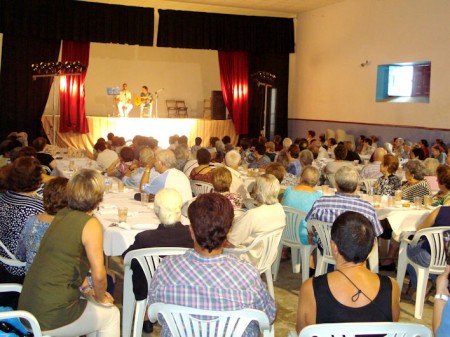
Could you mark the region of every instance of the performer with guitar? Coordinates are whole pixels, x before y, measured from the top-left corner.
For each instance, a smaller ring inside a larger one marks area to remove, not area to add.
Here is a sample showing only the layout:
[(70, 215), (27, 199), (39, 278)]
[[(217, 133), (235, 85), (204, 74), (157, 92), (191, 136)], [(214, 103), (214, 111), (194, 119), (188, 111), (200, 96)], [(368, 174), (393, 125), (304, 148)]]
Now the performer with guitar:
[(151, 93), (148, 91), (148, 87), (144, 85), (141, 90), (140, 96), (136, 96), (135, 99), (135, 104), (136, 106), (140, 105), (140, 111), (141, 111), (140, 115), (142, 118), (145, 109), (148, 109), (148, 115), (151, 119), (152, 115), (153, 97)]
[(121, 117), (128, 117), (129, 114), (133, 106), (131, 102), (131, 97), (132, 99), (131, 93), (127, 88), (127, 84), (123, 82), (122, 89), (117, 97), (119, 101), (118, 105), (119, 115)]

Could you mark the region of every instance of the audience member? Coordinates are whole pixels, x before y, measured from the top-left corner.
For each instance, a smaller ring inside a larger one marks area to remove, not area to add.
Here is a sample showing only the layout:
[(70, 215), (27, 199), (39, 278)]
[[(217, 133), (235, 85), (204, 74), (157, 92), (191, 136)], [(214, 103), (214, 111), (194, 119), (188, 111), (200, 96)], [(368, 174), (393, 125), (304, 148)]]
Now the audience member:
[(225, 196), (231, 203), (234, 209), (241, 209), (243, 206), (243, 199), (240, 193), (230, 192), (230, 188), (232, 181), (232, 177), (231, 173), (227, 168), (223, 167), (219, 167), (214, 169), (212, 173), (212, 183), (214, 188), (214, 192), (219, 193)]
[[(254, 198), (257, 203), (257, 207), (250, 209), (243, 215), (237, 218), (227, 236), (228, 246), (249, 246), (257, 236), (262, 234), (279, 228), (283, 228), (286, 224), (285, 215), (282, 205), (278, 201), (278, 196), (280, 189), (280, 183), (273, 175), (265, 174), (256, 178), (255, 186), (253, 192)], [(262, 247), (257, 247), (250, 253), (249, 260), (255, 263), (262, 253)]]
[(450, 302), (447, 300), (450, 296), (449, 287), (450, 265), (447, 265), (444, 272), (437, 278), (436, 285), (436, 292), (433, 311), (433, 319), (432, 323), (433, 331), (436, 337), (447, 337), (450, 330)]
[[(315, 201), (321, 197), (322, 193), (314, 189), (320, 178), (320, 173), (318, 169), (312, 166), (306, 166), (301, 173), (300, 182), (296, 187), (289, 186), (284, 193), (283, 201), (283, 205), (298, 209), (303, 212), (308, 213), (311, 209)], [(307, 225), (305, 219), (302, 219), (300, 227), (300, 239), (303, 244), (310, 244), (307, 229)]]
[(438, 205), (450, 206), (450, 166), (444, 165), (439, 165), (436, 171), (437, 173), (437, 179), (439, 191), (433, 198), (433, 206), (440, 206)]
[(43, 199), (44, 213), (30, 216), (26, 221), (17, 244), (15, 255), (19, 260), (26, 262), (25, 273), (27, 272), (30, 267), (39, 248), (42, 238), (47, 231), (57, 212), (66, 207), (68, 203), (66, 192), (66, 187), (68, 179), (61, 177), (57, 177), (49, 181), (45, 186), (43, 193)]
[[(5, 181), (2, 185), (6, 185), (7, 191), (0, 194), (0, 240), (10, 252), (15, 252), (18, 244), (21, 233), (29, 216), (36, 215), (44, 212), (42, 199), (36, 196), (36, 191), (41, 185), (41, 164), (35, 157), (20, 157), (11, 164), (10, 168), (6, 167), (3, 172)], [(18, 267), (6, 265), (0, 262), (0, 283), (22, 283), (25, 275), (25, 267)], [(1, 304), (16, 308), (18, 296), (17, 293), (0, 294)], [(0, 253), (3, 257), (8, 257), (2, 249)]]
[(425, 166), (425, 175), (424, 179), (429, 183), (430, 189), (434, 191), (439, 190), (438, 181), (437, 183), (436, 175), (436, 171), (438, 166), (440, 165), (438, 160), (434, 158), (428, 158), (423, 161), (423, 163)]
[[(299, 179), (300, 178), (295, 175), (291, 173), (288, 172), (288, 170), (290, 163), (289, 157), (287, 151), (282, 150), (284, 151), (280, 151), (276, 158), (276, 163), (277, 163), (283, 166), (285, 172), (284, 177), (281, 184), (284, 186), (293, 186), (298, 184)], [(267, 171), (267, 166), (266, 168), (266, 173)]]
[(48, 167), (52, 170), (56, 167), (57, 163), (53, 156), (49, 154), (44, 152), (44, 150), (47, 144), (47, 140), (43, 137), (39, 137), (34, 140), (33, 139), (32, 145), (35, 149), (37, 152), (37, 156), (36, 154), (37, 159), (41, 162), (41, 165), (44, 165)]
[(377, 148), (373, 153), (372, 158), (374, 159), (369, 164), (365, 165), (361, 171), (361, 178), (364, 179), (375, 179), (379, 178), (383, 175), (380, 169), (381, 163), (382, 165), (383, 158), (387, 153), (387, 151), (383, 148)]
[[(58, 212), (42, 240), (38, 251), (25, 279), (19, 302), (19, 309), (31, 312), (37, 319), (44, 333), (53, 336), (72, 336), (96, 334), (114, 337), (120, 337), (120, 314), (118, 308), (113, 305), (113, 297), (105, 291), (107, 284), (103, 253), (103, 228), (100, 222), (91, 215), (102, 200), (105, 187), (103, 178), (97, 171), (84, 169), (79, 171), (72, 177), (67, 186), (68, 207)], [(91, 273), (92, 286), (80, 289), (90, 269)], [(87, 300), (79, 296), (86, 296), (92, 300)]]
[(230, 188), (230, 193), (236, 193), (240, 194), (244, 198), (248, 198), (248, 192), (243, 181), (239, 172), (239, 166), (241, 163), (241, 156), (237, 150), (232, 150), (227, 152), (225, 156), (225, 166), (230, 172), (232, 176), (232, 180)]
[(403, 200), (408, 200), (413, 203), (415, 197), (422, 197), (426, 195), (431, 195), (431, 189), (426, 179), (425, 181), (425, 165), (419, 160), (414, 159), (408, 161), (404, 166), (406, 182), (401, 186)]
[(183, 202), (184, 203), (192, 199), (192, 191), (189, 179), (184, 174), (184, 173), (174, 168), (176, 164), (176, 160), (173, 151), (169, 150), (161, 150), (156, 154), (155, 167), (156, 171), (161, 174), (149, 182), (149, 177), (150, 171), (145, 170), (142, 179), (142, 191), (154, 195), (160, 190), (164, 188), (172, 188), (176, 190), (181, 194)]
[(266, 149), (265, 145), (261, 144), (258, 144), (255, 148), (254, 155), (256, 160), (252, 163), (249, 163), (248, 167), (251, 168), (265, 169), (268, 164), (270, 164), (271, 160), (265, 155)]
[[(234, 216), (232, 204), (223, 196), (216, 193), (201, 194), (189, 207), (188, 213), (191, 224), (190, 228), (192, 238), (194, 242), (194, 249), (187, 252), (183, 255), (168, 257), (162, 260), (150, 284), (149, 299), (149, 304), (160, 302), (194, 307), (199, 309), (216, 310), (236, 310), (246, 308), (251, 308), (263, 311), (268, 315), (270, 323), (274, 321), (276, 313), (276, 303), (267, 291), (258, 271), (253, 265), (244, 261), (240, 261), (233, 254), (223, 254), (223, 247)], [(254, 321), (247, 328), (243, 336), (259, 336), (259, 329)], [(161, 336), (171, 336), (166, 322), (162, 321)]]
[(399, 161), (397, 157), (392, 154), (387, 154), (383, 157), (380, 169), (382, 176), (378, 178), (374, 185), (374, 195), (383, 195), (394, 196), (396, 190), (400, 189), (401, 181), (399, 177), (395, 175), (396, 172), (399, 166)]
[[(128, 252), (139, 249), (157, 247), (181, 247), (192, 248), (194, 247), (188, 226), (183, 225), (180, 221), (181, 217), (182, 199), (180, 194), (176, 190), (169, 188), (165, 188), (156, 193), (154, 201), (154, 210), (159, 219), (160, 223), (156, 229), (148, 230), (138, 233), (135, 238), (134, 242), (122, 255), (123, 259)], [(131, 261), (133, 292), (137, 301), (145, 299), (148, 295), (148, 287), (145, 275), (140, 265), (135, 259)], [(153, 332), (153, 326), (146, 316), (144, 323), (144, 332), (149, 333)]]
[(192, 180), (198, 180), (206, 182), (211, 184), (213, 167), (210, 166), (211, 158), (211, 152), (204, 148), (202, 148), (197, 151), (197, 161), (199, 166), (192, 169), (189, 178)]
[(432, 157), (437, 159), (439, 162), (439, 164), (445, 164), (446, 162), (446, 152), (442, 146), (438, 145), (434, 145), (431, 150), (432, 156)]
[(399, 288), (395, 280), (387, 276), (375, 274), (366, 268), (366, 260), (374, 244), (375, 234), (370, 221), (363, 215), (357, 212), (347, 211), (336, 217), (331, 230), (331, 247), (333, 256), (336, 261), (336, 271), (309, 279), (301, 286), (298, 302), (297, 320), (296, 329), (298, 334), (305, 327), (313, 324), (351, 322), (398, 322), (400, 314), (400, 297)]
[(107, 148), (106, 149), (106, 144), (103, 142), (97, 142), (94, 146), (95, 151), (96, 150), (97, 154), (97, 158), (96, 160), (98, 165), (101, 169), (102, 171), (106, 171), (108, 167), (110, 167), (115, 161), (119, 159), (119, 158), (118, 154), (114, 151)]

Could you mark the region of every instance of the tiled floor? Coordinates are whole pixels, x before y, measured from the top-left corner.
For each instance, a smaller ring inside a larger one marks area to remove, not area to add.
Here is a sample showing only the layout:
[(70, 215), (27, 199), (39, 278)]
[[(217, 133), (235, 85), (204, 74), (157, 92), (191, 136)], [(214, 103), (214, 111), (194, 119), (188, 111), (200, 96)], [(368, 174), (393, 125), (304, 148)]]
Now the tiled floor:
[[(301, 280), (301, 275), (292, 273), (290, 261), (281, 261), (278, 279), (274, 284), (276, 301), (278, 306), (278, 312), (275, 324), (275, 336), (286, 337), (291, 329), (292, 331), (295, 326), (296, 313), (299, 288)], [(423, 324), (431, 328), (432, 320), (432, 297), (425, 303), (424, 312), (422, 320), (418, 320), (414, 318), (414, 306), (412, 302), (407, 302), (402, 298), (401, 307), (400, 321), (405, 322), (414, 322)], [(111, 258), (111, 268), (118, 272), (115, 294), (116, 304), (121, 307), (122, 300), (123, 280), (121, 276), (123, 272), (122, 266), (119, 258)], [(143, 334), (144, 337), (151, 336), (159, 336), (159, 328), (155, 325), (155, 331), (151, 334)], [(388, 275), (395, 277), (394, 273), (388, 273)]]

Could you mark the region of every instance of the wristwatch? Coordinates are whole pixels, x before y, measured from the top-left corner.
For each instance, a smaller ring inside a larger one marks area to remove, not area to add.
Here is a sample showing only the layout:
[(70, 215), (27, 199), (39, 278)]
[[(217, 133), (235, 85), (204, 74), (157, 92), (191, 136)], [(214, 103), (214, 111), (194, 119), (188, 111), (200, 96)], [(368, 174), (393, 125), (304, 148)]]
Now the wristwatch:
[(434, 298), (437, 299), (442, 300), (446, 302), (448, 301), (448, 296), (444, 294), (436, 294)]

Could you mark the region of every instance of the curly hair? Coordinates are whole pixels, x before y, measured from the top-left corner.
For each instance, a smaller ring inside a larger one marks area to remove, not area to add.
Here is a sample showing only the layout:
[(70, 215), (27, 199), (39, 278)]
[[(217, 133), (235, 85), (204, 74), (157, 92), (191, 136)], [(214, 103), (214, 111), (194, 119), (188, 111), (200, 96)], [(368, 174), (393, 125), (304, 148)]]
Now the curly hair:
[(29, 156), (19, 157), (13, 162), (11, 170), (8, 177), (9, 180), (8, 185), (8, 189), (12, 191), (19, 192), (30, 192), (34, 191), (38, 189), (42, 182), (41, 176), (42, 168), (41, 164), (37, 158)]
[(43, 203), (45, 211), (50, 215), (55, 215), (60, 210), (66, 207), (68, 204), (66, 189), (66, 187), (69, 179), (62, 177), (57, 177), (50, 180), (45, 186), (43, 193)]
[(188, 215), (195, 238), (198, 245), (209, 252), (211, 252), (216, 249), (220, 248), (223, 244), (231, 227), (234, 216), (234, 212), (232, 204), (227, 198), (220, 194), (216, 193), (205, 193), (199, 195), (190, 205), (188, 209)]

